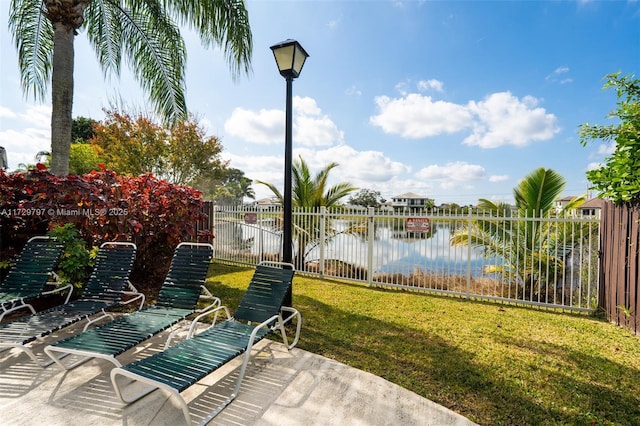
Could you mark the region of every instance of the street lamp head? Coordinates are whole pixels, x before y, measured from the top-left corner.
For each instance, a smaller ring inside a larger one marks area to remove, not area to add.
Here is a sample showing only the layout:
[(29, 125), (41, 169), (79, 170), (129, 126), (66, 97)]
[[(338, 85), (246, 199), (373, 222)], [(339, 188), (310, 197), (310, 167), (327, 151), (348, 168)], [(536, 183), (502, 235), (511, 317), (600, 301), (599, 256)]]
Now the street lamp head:
[(273, 52), (280, 74), (286, 78), (297, 78), (299, 75), (306, 60), (309, 55), (301, 45), (296, 40), (288, 39), (270, 47)]

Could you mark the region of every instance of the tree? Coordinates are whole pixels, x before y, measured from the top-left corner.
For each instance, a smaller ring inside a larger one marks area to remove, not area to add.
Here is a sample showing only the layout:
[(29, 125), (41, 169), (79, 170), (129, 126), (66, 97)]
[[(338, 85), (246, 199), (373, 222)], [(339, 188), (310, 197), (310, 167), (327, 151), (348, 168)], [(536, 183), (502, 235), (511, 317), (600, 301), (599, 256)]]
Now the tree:
[[(329, 173), (336, 167), (338, 167), (338, 163), (332, 162), (312, 177), (310, 170), (306, 162), (300, 157), (292, 164), (292, 207), (313, 208), (322, 206), (329, 207), (334, 207), (339, 205), (342, 200), (352, 192), (357, 189), (349, 183), (344, 182), (328, 187), (328, 181)], [(283, 203), (283, 196), (275, 185), (264, 181), (256, 181), (259, 183), (265, 185), (272, 191), (282, 205)]]
[(72, 122), (72, 142), (70, 147), (68, 171), (69, 174), (80, 175), (91, 172), (93, 170), (98, 171), (100, 169), (98, 165), (104, 162), (102, 149), (97, 145), (88, 143), (95, 135), (94, 126), (98, 125), (98, 121), (80, 116), (78, 116)]
[(50, 83), (52, 100), (51, 141), (51, 169), (54, 174), (63, 175), (68, 173), (69, 150), (72, 139), (72, 111), (74, 84), (74, 40), (80, 30), (84, 30), (100, 64), (106, 75), (119, 75), (123, 58), (149, 97), (155, 111), (169, 123), (186, 118), (185, 81), (186, 47), (178, 27), (186, 26), (195, 30), (206, 47), (221, 46), (235, 79), (241, 72), (249, 73), (252, 50), (252, 39), (247, 12), (243, 0), (138, 1), (72, 0), (12, 0), (10, 7), (9, 25), (18, 53), (22, 89), (27, 95), (32, 94), (38, 100), (43, 100)]
[(361, 189), (353, 196), (349, 198), (349, 204), (356, 205), (366, 207), (378, 207), (386, 201), (381, 197), (381, 192), (369, 189)]
[[(339, 164), (332, 162), (313, 176), (306, 162), (300, 157), (292, 164), (292, 207), (299, 208), (316, 209), (323, 206), (327, 208), (337, 207), (345, 197), (357, 189), (349, 183), (345, 182), (339, 183), (329, 187), (328, 182), (329, 173)], [(302, 267), (307, 252), (316, 245), (326, 243), (320, 240), (320, 228), (318, 222), (311, 221), (305, 222), (305, 217), (296, 217), (293, 224), (293, 238), (297, 244), (297, 253), (294, 259), (294, 263), (298, 269)], [(256, 182), (266, 185), (283, 205), (283, 196), (275, 185), (262, 181)], [(326, 234), (330, 238), (337, 233), (328, 221), (325, 224)]]
[(95, 134), (93, 127), (99, 123), (96, 120), (79, 116), (72, 121), (72, 143), (87, 143)]
[[(564, 274), (565, 260), (578, 248), (567, 245), (572, 241), (579, 241), (582, 230), (579, 226), (564, 227), (556, 221), (546, 220), (555, 214), (554, 203), (562, 193), (566, 184), (565, 178), (552, 169), (538, 168), (527, 175), (513, 190), (518, 216), (525, 220), (503, 220), (511, 215), (511, 206), (506, 203), (497, 203), (484, 199), (479, 200), (478, 209), (480, 214), (486, 214), (488, 218), (475, 220), (468, 226), (464, 226), (455, 231), (450, 240), (452, 245), (468, 245), (482, 250), (484, 257), (496, 262), (485, 267), (485, 273), (499, 274), (531, 294), (540, 294), (546, 283)], [(565, 216), (584, 202), (584, 196), (575, 198), (559, 212), (557, 216)]]
[(622, 77), (619, 72), (605, 76), (607, 80), (603, 88), (616, 88), (618, 101), (617, 108), (609, 114), (609, 118), (617, 118), (620, 122), (615, 125), (591, 125), (587, 123), (580, 126), (580, 135), (581, 143), (585, 146), (590, 140), (597, 139), (607, 141), (615, 141), (616, 147), (614, 153), (605, 159), (605, 164), (598, 168), (587, 172), (587, 177), (601, 197), (610, 198), (617, 204), (622, 204), (626, 203), (634, 205), (640, 204), (640, 80), (631, 75)]
[(85, 143), (73, 143), (70, 148), (69, 167), (69, 174), (81, 175), (93, 171), (91, 170), (100, 171), (99, 164), (104, 163), (103, 159), (103, 150), (97, 145)]
[(219, 173), (214, 176), (207, 176), (195, 181), (193, 186), (201, 190), (206, 197), (215, 200), (218, 204), (225, 205), (241, 205), (244, 197), (255, 199), (255, 192), (252, 187), (252, 180), (244, 176), (244, 172), (238, 169), (232, 168), (223, 168)]
[(198, 177), (214, 175), (227, 165), (219, 158), (223, 147), (215, 136), (207, 137), (195, 117), (191, 116), (184, 120), (179, 120), (172, 126), (166, 127), (146, 115), (141, 114), (134, 118), (130, 114), (108, 110), (104, 121), (94, 126), (95, 137), (90, 142), (102, 149), (105, 167), (117, 172), (136, 176), (145, 173), (151, 173), (158, 177), (176, 184), (192, 184)]

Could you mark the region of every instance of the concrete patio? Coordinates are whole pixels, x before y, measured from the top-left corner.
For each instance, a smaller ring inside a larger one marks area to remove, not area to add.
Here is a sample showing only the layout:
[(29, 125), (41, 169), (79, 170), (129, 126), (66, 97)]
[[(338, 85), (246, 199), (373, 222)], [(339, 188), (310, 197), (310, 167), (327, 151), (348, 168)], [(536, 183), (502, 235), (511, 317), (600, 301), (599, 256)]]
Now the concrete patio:
[[(210, 425), (448, 425), (466, 426), (474, 424), (462, 416), (381, 378), (334, 361), (296, 348), (289, 353), (281, 343), (265, 340), (259, 344), (237, 399), (212, 421)], [(185, 424), (181, 410), (167, 394), (157, 391), (130, 405), (125, 405), (116, 398), (109, 379), (110, 362), (92, 360), (71, 371), (62, 371), (56, 364), (41, 369), (23, 353), (13, 349), (0, 353), (0, 425), (128, 425), (176, 425)], [(240, 362), (236, 359), (183, 393), (193, 419), (199, 421), (230, 393), (236, 379)], [(160, 350), (165, 334), (161, 334), (118, 358), (124, 364)], [(30, 345), (40, 355), (45, 345), (78, 330), (80, 326), (75, 326)]]

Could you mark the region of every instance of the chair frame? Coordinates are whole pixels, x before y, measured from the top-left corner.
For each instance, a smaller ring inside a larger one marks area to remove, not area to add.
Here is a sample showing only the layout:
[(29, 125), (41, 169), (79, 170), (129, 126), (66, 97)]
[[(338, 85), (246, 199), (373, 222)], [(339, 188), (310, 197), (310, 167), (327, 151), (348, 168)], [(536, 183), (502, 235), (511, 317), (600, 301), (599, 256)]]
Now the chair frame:
[[(117, 367), (123, 366), (116, 357), (123, 352), (107, 354), (89, 350), (60, 347), (53, 344), (47, 346), (44, 350), (48, 357), (60, 367), (65, 370), (70, 370), (92, 359), (100, 359), (108, 361)], [(213, 296), (204, 285), (200, 285), (201, 294), (198, 299), (207, 300), (212, 300), (211, 304), (201, 309), (194, 309), (192, 313), (197, 313), (203, 315), (208, 314), (222, 304), (221, 300)], [(177, 332), (185, 328), (180, 326), (184, 319), (182, 319), (168, 327), (158, 330), (154, 335), (168, 328), (172, 329), (165, 344), (165, 348)], [(199, 246), (206, 246), (210, 247), (213, 253), (213, 245), (205, 243), (179, 243), (176, 249), (184, 245)], [(65, 363), (61, 360), (69, 355), (74, 355), (82, 357), (71, 363)], [(143, 312), (145, 310), (140, 310), (134, 313)], [(152, 338), (150, 334), (147, 339)], [(103, 325), (108, 326), (109, 322)], [(62, 354), (60, 356), (56, 355), (58, 353)]]
[[(245, 349), (228, 360), (221, 365), (213, 368), (201, 367), (208, 371), (207, 375), (212, 373), (239, 356), (243, 354), (243, 359), (239, 374), (232, 392), (226, 400), (220, 404), (199, 424), (204, 425), (216, 416), (225, 408), (234, 401), (238, 394), (250, 360), (254, 344), (264, 338), (266, 334), (259, 338), (257, 333), (264, 329), (268, 329), (272, 332), (280, 331), (287, 350), (293, 349), (299, 341), (302, 323), (302, 317), (299, 311), (292, 307), (280, 306), (279, 313), (254, 326)], [(179, 390), (165, 383), (128, 371), (123, 368), (119, 367), (111, 370), (110, 376), (116, 394), (121, 401), (128, 404), (136, 401), (148, 394), (158, 389), (166, 392), (177, 401), (183, 413), (185, 420), (188, 425), (192, 424), (192, 420), (187, 403)], [(204, 332), (215, 327), (218, 312), (224, 311), (227, 317), (226, 321), (238, 322), (230, 313), (229, 309), (225, 306), (221, 306), (209, 312), (203, 313), (196, 317), (192, 322), (186, 341), (190, 339), (198, 339), (197, 326), (200, 321), (207, 316), (214, 314), (214, 321)], [(129, 395), (124, 392), (124, 386), (129, 383), (124, 383), (120, 377), (139, 382), (149, 386), (136, 393)], [(296, 333), (291, 345), (288, 342), (285, 325), (296, 318)], [(290, 263), (276, 262), (263, 262), (259, 265), (268, 264), (286, 266), (294, 270), (294, 266)], [(290, 313), (287, 317), (283, 318), (282, 312)], [(194, 381), (189, 387), (198, 382)], [(180, 343), (173, 347), (178, 347)]]
[[(54, 361), (50, 359), (44, 361), (40, 360), (30, 347), (26, 345), (44, 336), (41, 334), (32, 336), (34, 339), (23, 339), (22, 342), (0, 341), (0, 352), (14, 348), (26, 353), (30, 359), (43, 368), (51, 365)], [(125, 301), (120, 300), (117, 305), (124, 306), (140, 300), (139, 310), (143, 306), (145, 299), (144, 294), (139, 292), (128, 279), (126, 281), (128, 290), (121, 291), (122, 296), (128, 295), (133, 297)], [(87, 320), (82, 331), (86, 331), (91, 325), (107, 318), (114, 319), (113, 315), (109, 312), (105, 311), (106, 308), (102, 308), (94, 314), (89, 315), (81, 320)], [(108, 245), (114, 245), (131, 246), (136, 247), (135, 244), (126, 242), (106, 242), (101, 245), (101, 248)], [(60, 323), (50, 331), (55, 331), (72, 325), (76, 321), (71, 321), (67, 323)], [(63, 307), (68, 304), (69, 298), (63, 305), (58, 305), (57, 307)], [(40, 313), (34, 313), (33, 316), (37, 317)], [(79, 300), (83, 300), (81, 295)], [(2, 327), (0, 324), (0, 332)]]
[[(26, 296), (18, 297), (12, 300), (8, 300), (4, 302), (0, 302), (0, 321), (2, 321), (7, 314), (24, 309), (29, 309), (32, 315), (36, 313), (35, 308), (29, 303), (27, 301), (43, 296), (59, 293), (63, 293), (67, 290), (67, 294), (64, 304), (68, 303), (71, 297), (73, 290), (73, 285), (69, 284), (49, 290), (45, 290), (46, 285), (57, 285), (58, 281), (58, 277), (52, 269), (48, 274), (54, 279), (44, 284), (43, 288), (44, 289), (37, 294)], [(35, 240), (52, 241), (56, 239), (48, 236), (33, 236), (27, 242), (27, 244)], [(0, 293), (2, 292), (2, 288), (0, 286)]]

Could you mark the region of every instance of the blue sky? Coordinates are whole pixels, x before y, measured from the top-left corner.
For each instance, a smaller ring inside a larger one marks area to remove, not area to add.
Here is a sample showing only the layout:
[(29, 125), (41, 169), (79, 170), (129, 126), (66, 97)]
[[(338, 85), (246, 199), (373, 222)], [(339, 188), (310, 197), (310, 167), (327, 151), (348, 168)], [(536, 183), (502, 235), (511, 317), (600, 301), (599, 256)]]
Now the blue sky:
[[(297, 39), (310, 54), (300, 77), (294, 81), (294, 159), (301, 155), (315, 172), (334, 160), (340, 166), (332, 171), (333, 183), (346, 180), (358, 187), (380, 191), (385, 199), (408, 192), (434, 198), (437, 203), (475, 204), (479, 197), (512, 202), (512, 189), (524, 175), (538, 167), (553, 168), (567, 179), (566, 195), (584, 194), (588, 187), (585, 172), (601, 162), (613, 147), (595, 142), (584, 148), (579, 144), (578, 125), (585, 123), (611, 124), (606, 115), (616, 107), (615, 91), (602, 89), (605, 75), (616, 71), (640, 76), (640, 1), (292, 1), (247, 1), (254, 40), (252, 73), (234, 82), (219, 50), (203, 50), (194, 34), (185, 33), (189, 54), (187, 74), (187, 103), (209, 134), (219, 136), (224, 147), (223, 157), (250, 178), (283, 185), (285, 80), (278, 74), (269, 46), (289, 38)], [(33, 163), (36, 152), (49, 149), (50, 97), (42, 105), (25, 98), (20, 90), (16, 53), (7, 30), (9, 0), (0, 0), (0, 73), (0, 145), (7, 149), (10, 169), (21, 163)], [(82, 33), (76, 39), (76, 55), (74, 115), (102, 119), (102, 109), (119, 99), (135, 111), (148, 107), (144, 95), (126, 69), (119, 78), (105, 79)], [(266, 187), (255, 184), (257, 199), (271, 195)]]

